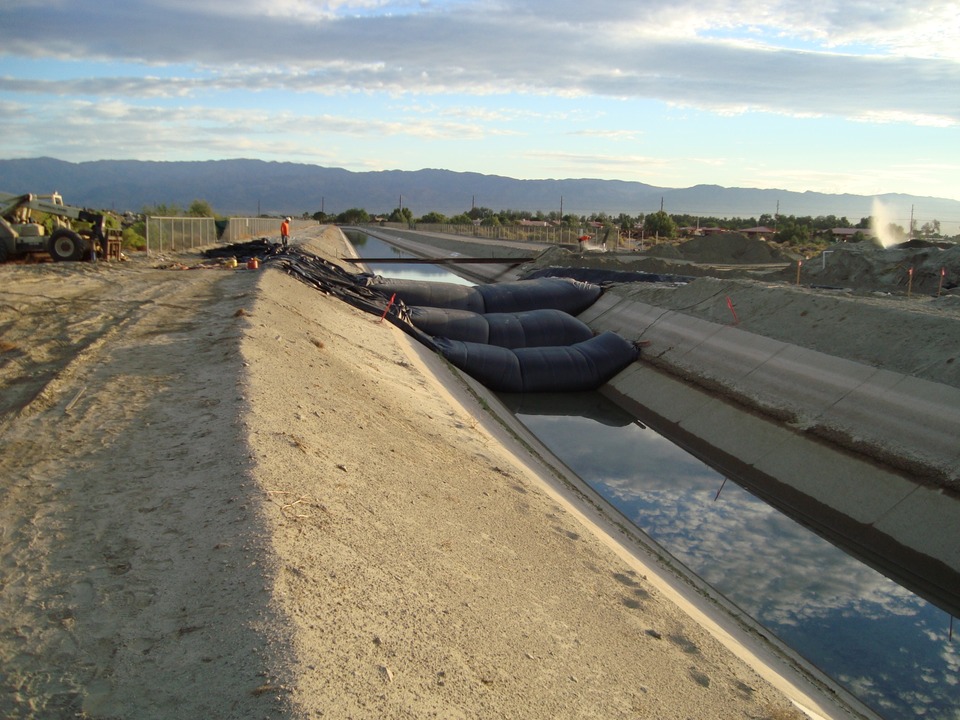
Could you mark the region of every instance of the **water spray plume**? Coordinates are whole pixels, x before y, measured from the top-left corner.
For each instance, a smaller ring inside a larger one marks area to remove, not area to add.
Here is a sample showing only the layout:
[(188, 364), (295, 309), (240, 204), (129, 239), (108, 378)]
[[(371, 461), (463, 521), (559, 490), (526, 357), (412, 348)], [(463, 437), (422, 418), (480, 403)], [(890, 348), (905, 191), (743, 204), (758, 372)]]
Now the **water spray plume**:
[(872, 210), (871, 229), (880, 242), (883, 248), (887, 249), (898, 242), (891, 228), (892, 220), (889, 210), (875, 197), (872, 204)]

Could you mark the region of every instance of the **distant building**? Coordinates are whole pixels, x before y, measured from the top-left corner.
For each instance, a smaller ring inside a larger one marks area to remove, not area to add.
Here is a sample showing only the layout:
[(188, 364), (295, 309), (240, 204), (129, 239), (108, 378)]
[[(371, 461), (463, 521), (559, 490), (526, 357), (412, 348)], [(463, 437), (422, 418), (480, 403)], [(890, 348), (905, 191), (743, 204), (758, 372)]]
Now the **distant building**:
[(832, 228), (831, 233), (834, 240), (840, 242), (845, 242), (851, 240), (859, 232), (864, 238), (875, 238), (876, 234), (872, 229), (866, 228)]
[(761, 239), (765, 237), (773, 237), (776, 233), (775, 229), (764, 226), (759, 226), (751, 228), (743, 229), (736, 231), (749, 237), (760, 237)]

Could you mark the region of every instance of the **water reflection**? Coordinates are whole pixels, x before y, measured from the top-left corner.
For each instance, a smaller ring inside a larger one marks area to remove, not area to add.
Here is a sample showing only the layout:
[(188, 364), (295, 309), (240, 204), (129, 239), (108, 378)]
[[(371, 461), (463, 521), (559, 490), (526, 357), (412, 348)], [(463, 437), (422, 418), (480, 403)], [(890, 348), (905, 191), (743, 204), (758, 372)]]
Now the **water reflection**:
[(513, 414), (583, 417), (611, 427), (624, 427), (638, 422), (632, 416), (597, 392), (572, 392), (568, 393), (520, 394), (512, 393), (502, 393), (497, 396)]
[[(842, 551), (758, 499), (664, 437), (642, 426), (628, 413), (597, 392), (568, 394), (504, 395), (500, 398), (546, 446), (636, 525), (763, 625), (882, 715), (891, 719), (960, 720), (960, 657), (956, 643), (950, 640), (948, 615)], [(377, 265), (373, 271), (388, 277), (467, 283), (439, 266)], [(384, 242), (361, 233), (347, 233), (359, 254), (371, 257), (409, 257)]]
[[(376, 274), (395, 279), (438, 282), (446, 282), (471, 286), (475, 283), (455, 275), (441, 266), (421, 264), (403, 264), (377, 263), (370, 266), (370, 270)], [(357, 231), (346, 231), (345, 235), (361, 257), (378, 258), (415, 258), (414, 254), (403, 251), (379, 239)]]
[[(631, 421), (630, 416), (600, 394), (588, 393), (597, 396), (584, 404), (589, 410), (578, 415), (566, 401), (545, 395), (504, 399), (521, 421), (575, 472), (669, 552), (817, 666), (842, 683), (883, 717), (960, 719), (960, 656), (949, 636), (949, 616), (758, 499), (664, 437)], [(624, 422), (610, 422), (619, 415)]]

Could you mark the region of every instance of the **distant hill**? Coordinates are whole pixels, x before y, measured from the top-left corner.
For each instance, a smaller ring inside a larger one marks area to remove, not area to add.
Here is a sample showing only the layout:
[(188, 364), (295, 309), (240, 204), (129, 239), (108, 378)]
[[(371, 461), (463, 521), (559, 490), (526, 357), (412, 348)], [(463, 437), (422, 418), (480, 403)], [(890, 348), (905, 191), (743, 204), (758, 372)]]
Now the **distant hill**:
[[(410, 171), (355, 172), (313, 165), (242, 159), (198, 162), (102, 161), (72, 163), (50, 158), (0, 160), (0, 191), (41, 193), (60, 192), (69, 204), (134, 212), (160, 204), (188, 207), (194, 200), (206, 200), (219, 214), (312, 214), (320, 210), (335, 214), (350, 208), (363, 208), (372, 214), (388, 213), (401, 204), (419, 217), (433, 210), (450, 216), (470, 209), (474, 205), (495, 210), (560, 211), (582, 215), (603, 212), (611, 215), (648, 213), (660, 210), (661, 202), (668, 213), (747, 218), (779, 212), (785, 215), (847, 217), (852, 223), (873, 214), (873, 196), (700, 185), (682, 189), (657, 187), (638, 182), (591, 179), (520, 180), (507, 177), (433, 169)], [(940, 219), (944, 232), (954, 234), (960, 224), (960, 201), (941, 198), (889, 194), (878, 196), (892, 221), (906, 226), (913, 208), (917, 223)]]

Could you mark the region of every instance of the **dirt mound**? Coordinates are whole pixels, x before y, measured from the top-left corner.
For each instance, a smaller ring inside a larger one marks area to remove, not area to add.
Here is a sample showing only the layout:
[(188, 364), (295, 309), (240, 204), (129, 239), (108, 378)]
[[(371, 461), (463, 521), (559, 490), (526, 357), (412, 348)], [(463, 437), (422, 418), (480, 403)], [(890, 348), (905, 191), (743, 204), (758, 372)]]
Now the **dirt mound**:
[(743, 279), (723, 279), (705, 277), (681, 286), (637, 283), (608, 290), (657, 307), (676, 311), (722, 325), (734, 324), (741, 330), (849, 360), (960, 388), (960, 354), (956, 340), (960, 335), (960, 295), (937, 298), (916, 296), (909, 300), (902, 296), (872, 295), (830, 291), (810, 287)]
[(657, 245), (648, 254), (655, 256), (704, 263), (730, 264), (734, 263), (757, 264), (789, 262), (794, 258), (778, 247), (762, 239), (748, 237), (738, 233), (695, 237), (677, 245)]
[[(707, 275), (721, 277), (753, 277), (758, 271), (747, 263), (733, 267), (719, 268), (708, 263), (699, 264), (695, 261), (679, 257), (674, 246), (663, 246), (664, 252), (657, 256), (652, 256), (645, 253), (607, 253), (599, 252), (577, 253), (558, 247), (552, 247), (539, 254), (532, 262), (525, 264), (519, 273), (519, 277), (527, 277), (544, 268), (584, 268), (617, 272), (639, 272), (666, 275), (689, 276), (699, 277)], [(764, 275), (769, 272), (769, 267), (760, 271)]]
[[(931, 295), (956, 293), (960, 282), (960, 246), (953, 246), (946, 249), (932, 245), (918, 247), (904, 245), (886, 250), (870, 243), (842, 243), (833, 246), (816, 257), (804, 262), (800, 269), (800, 283), (886, 292), (911, 293)], [(778, 273), (778, 279), (796, 282), (796, 266)]]

